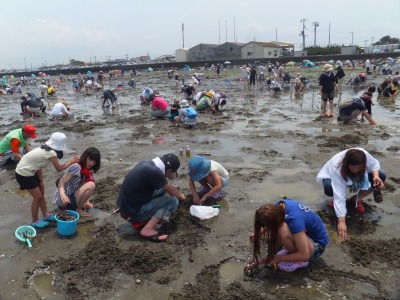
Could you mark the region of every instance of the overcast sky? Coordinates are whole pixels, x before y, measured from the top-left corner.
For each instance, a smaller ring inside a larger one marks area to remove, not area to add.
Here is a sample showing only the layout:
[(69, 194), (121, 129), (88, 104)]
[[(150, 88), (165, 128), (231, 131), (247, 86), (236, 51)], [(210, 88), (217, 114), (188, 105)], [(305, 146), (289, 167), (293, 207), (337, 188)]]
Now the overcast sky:
[(245, 43), (254, 40), (268, 42), (276, 39), (276, 30), (278, 41), (294, 42), (296, 50), (300, 50), (303, 38), (299, 35), (302, 29), (301, 19), (305, 19), (306, 46), (314, 45), (314, 31), (313, 22), (318, 22), (316, 41), (318, 45), (327, 46), (329, 37), (329, 24), (331, 24), (331, 43), (351, 45), (353, 31), (353, 43), (361, 46), (370, 45), (374, 36), (374, 43), (386, 35), (400, 37), (399, 25), (400, 7), (400, 0), (337, 0), (333, 1), (299, 0), (273, 1), (265, 0), (241, 1), (235, 0), (199, 0), (195, 1), (167, 0), (111, 0), (107, 1), (101, 0), (35, 0), (0, 0), (3, 12), (0, 19), (1, 29), (0, 68), (24, 68), (26, 63), (27, 68), (68, 62), (69, 58), (86, 61), (105, 61), (108, 57), (112, 59), (139, 56), (149, 54), (151, 58), (167, 54), (175, 54), (175, 49), (183, 47), (182, 24), (184, 22), (184, 47), (189, 48), (201, 43), (223, 43), (227, 40)]

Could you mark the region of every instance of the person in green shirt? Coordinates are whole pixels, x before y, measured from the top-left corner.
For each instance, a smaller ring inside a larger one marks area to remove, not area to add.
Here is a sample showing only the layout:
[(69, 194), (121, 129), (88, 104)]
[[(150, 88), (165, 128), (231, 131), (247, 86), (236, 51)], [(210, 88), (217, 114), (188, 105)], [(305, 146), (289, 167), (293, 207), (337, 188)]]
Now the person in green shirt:
[(0, 145), (0, 160), (4, 163), (9, 159), (18, 161), (22, 158), (23, 154), (29, 152), (30, 150), (29, 144), (27, 140), (30, 138), (36, 138), (36, 129), (33, 125), (27, 124), (22, 128), (15, 129), (11, 131), (1, 140)]

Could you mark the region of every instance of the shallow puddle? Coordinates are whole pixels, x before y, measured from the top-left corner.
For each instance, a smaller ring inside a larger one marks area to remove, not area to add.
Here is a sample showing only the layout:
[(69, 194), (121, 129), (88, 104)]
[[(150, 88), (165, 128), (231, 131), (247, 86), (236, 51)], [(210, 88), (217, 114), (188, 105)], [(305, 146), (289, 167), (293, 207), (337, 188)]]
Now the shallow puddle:
[(244, 262), (242, 261), (235, 260), (231, 260), (222, 264), (220, 268), (220, 278), (221, 286), (224, 287), (228, 286), (230, 284), (235, 281), (242, 281), (244, 276), (243, 269), (244, 271)]
[(51, 300), (65, 299), (65, 297), (62, 293), (62, 291), (60, 291), (54, 287), (54, 280), (55, 275), (45, 270), (42, 274), (35, 275), (28, 280), (28, 284), (29, 284), (31, 289), (33, 289), (36, 293), (39, 299), (53, 299)]

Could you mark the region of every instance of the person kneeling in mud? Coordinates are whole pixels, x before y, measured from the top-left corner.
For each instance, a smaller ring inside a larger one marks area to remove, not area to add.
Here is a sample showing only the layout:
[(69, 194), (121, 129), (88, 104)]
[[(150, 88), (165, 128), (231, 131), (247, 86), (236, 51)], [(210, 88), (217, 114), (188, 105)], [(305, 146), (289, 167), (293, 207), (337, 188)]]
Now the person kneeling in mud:
[(215, 93), (211, 91), (208, 91), (205, 95), (200, 98), (200, 99), (196, 104), (196, 110), (200, 112), (204, 112), (208, 110), (209, 110), (213, 113), (215, 113), (214, 102), (214, 97)]
[(94, 174), (100, 169), (101, 157), (99, 150), (94, 147), (89, 147), (81, 155), (78, 163), (72, 164), (66, 171), (58, 183), (58, 188), (55, 193), (53, 199), (53, 203), (61, 210), (74, 210), (82, 217), (86, 217), (91, 216), (83, 210), (93, 208), (93, 206), (89, 201), (90, 196), (94, 193), (96, 187), (95, 183)]
[(50, 114), (49, 119), (51, 120), (55, 119), (59, 119), (66, 118), (71, 116), (70, 109), (65, 99), (60, 98), (58, 101), (59, 102), (55, 104)]
[(338, 119), (342, 120), (344, 124), (348, 124), (352, 125), (356, 124), (355, 121), (360, 114), (368, 120), (371, 125), (375, 125), (377, 124), (368, 113), (368, 111), (363, 102), (361, 98), (353, 98), (352, 100), (344, 102), (339, 105), (339, 117)]
[[(221, 188), (227, 186), (229, 182), (229, 173), (222, 165), (215, 161), (210, 160), (206, 157), (198, 155), (196, 155), (189, 161), (188, 172), (189, 180), (188, 178), (188, 183), (193, 196), (193, 202), (196, 204), (202, 204), (210, 197), (217, 199), (221, 197)], [(196, 191), (195, 182), (199, 182), (201, 186), (199, 190)]]
[[(253, 250), (253, 261), (245, 267), (245, 274), (252, 277), (257, 269), (262, 266), (271, 265), (283, 271), (290, 272), (303, 267), (307, 267), (309, 263), (322, 255), (329, 240), (324, 224), (316, 212), (306, 205), (298, 201), (286, 199), (283, 199), (274, 204), (266, 204), (256, 210), (254, 221), (254, 233), (250, 235), (250, 239), (254, 241)], [(261, 243), (267, 244), (267, 256), (261, 257)], [(283, 248), (278, 252), (280, 244)]]
[(115, 95), (113, 91), (109, 90), (105, 90), (103, 93), (103, 101), (102, 108), (109, 108), (110, 106), (110, 104), (107, 104), (106, 106), (107, 101), (110, 101), (112, 105), (112, 108), (115, 108), (119, 106), (117, 103), (117, 99), (118, 99), (116, 95)]
[(119, 211), (122, 218), (131, 223), (134, 228), (138, 228), (144, 226), (140, 231), (140, 235), (154, 242), (165, 242), (169, 236), (164, 232), (156, 229), (156, 225), (162, 221), (168, 223), (172, 213), (176, 210), (180, 201), (186, 200), (185, 195), (181, 193), (175, 188), (173, 184), (167, 182), (167, 178), (172, 179), (177, 172), (180, 166), (180, 160), (175, 154), (166, 154), (160, 158), (157, 157), (152, 160), (139, 162), (129, 173), (125, 178), (120, 189), (117, 204), (118, 209), (113, 212), (115, 213)]
[(179, 127), (181, 124), (187, 127), (192, 127), (196, 125), (198, 121), (197, 113), (194, 109), (190, 107), (188, 101), (183, 99), (180, 103), (180, 108), (178, 114), (179, 115), (174, 117), (177, 123), (175, 127)]

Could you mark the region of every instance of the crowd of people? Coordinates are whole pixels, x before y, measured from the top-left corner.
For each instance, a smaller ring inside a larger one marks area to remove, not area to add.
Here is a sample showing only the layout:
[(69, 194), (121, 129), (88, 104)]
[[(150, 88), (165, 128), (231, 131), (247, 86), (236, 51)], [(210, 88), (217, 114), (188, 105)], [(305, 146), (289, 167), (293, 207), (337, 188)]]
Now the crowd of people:
[[(16, 163), (15, 176), (21, 190), (27, 190), (32, 197), (31, 212), (31, 226), (45, 229), (55, 218), (55, 214), (49, 211), (45, 199), (43, 169), (50, 165), (63, 174), (56, 182), (53, 199), (54, 205), (60, 210), (74, 210), (82, 217), (88, 217), (93, 206), (90, 199), (96, 188), (94, 175), (101, 168), (101, 153), (96, 147), (87, 147), (80, 156), (74, 156), (61, 164), (66, 148), (66, 134), (55, 131), (46, 142), (36, 149), (30, 149), (29, 139), (36, 138), (37, 130), (33, 125), (27, 124), (9, 132), (0, 143), (0, 157), (2, 161)], [(248, 268), (271, 265), (288, 272), (304, 267), (323, 254), (329, 241), (326, 229), (318, 214), (307, 205), (296, 200), (284, 198), (275, 203), (263, 205), (255, 211), (253, 231), (250, 235), (253, 245), (253, 259)], [(118, 213), (134, 227), (139, 230), (141, 236), (153, 242), (165, 242), (170, 235), (162, 224), (167, 224), (181, 202), (188, 198), (167, 179), (173, 179), (182, 165), (176, 154), (170, 153), (162, 156), (139, 162), (126, 176), (120, 189), (114, 213)], [(384, 185), (386, 175), (378, 160), (363, 148), (349, 148), (335, 155), (322, 168), (315, 178), (323, 187), (324, 194), (333, 199), (327, 204), (333, 208), (338, 219), (337, 232), (342, 239), (347, 239), (347, 204), (353, 205), (357, 214), (366, 212), (361, 200), (372, 193), (376, 203), (383, 200), (381, 190)], [(141, 104), (150, 106), (149, 117), (153, 120), (164, 119), (175, 122), (176, 126), (195, 127), (202, 113), (214, 113), (223, 109), (227, 103), (227, 94), (221, 91), (199, 90), (202, 85), (202, 74), (196, 73), (187, 85), (182, 79), (181, 99), (176, 98), (172, 104), (150, 87), (145, 88), (138, 98)], [(219, 163), (204, 156), (196, 155), (191, 158), (187, 166), (187, 184), (195, 205), (205, 205), (208, 198), (221, 199), (221, 190), (229, 184), (229, 171)], [(373, 95), (375, 91), (389, 97), (398, 95), (398, 77), (388, 76), (377, 89), (373, 84), (360, 96), (339, 104), (339, 118), (346, 124), (353, 124), (360, 115), (373, 125), (377, 124), (372, 118)], [(299, 73), (293, 77), (280, 65), (267, 64), (242, 67), (242, 80), (254, 86), (257, 78), (277, 94), (287, 82), (295, 92), (302, 92), (308, 83), (308, 79)], [(342, 85), (345, 74), (341, 64), (325, 64), (318, 80), (322, 117), (334, 117), (334, 99), (337, 93), (342, 93)], [(46, 111), (47, 106), (45, 99), (56, 94), (56, 88), (44, 80), (38, 87), (42, 97), (30, 92), (20, 98), (21, 113), (35, 116)], [(70, 78), (74, 89), (96, 89), (103, 92), (102, 108), (118, 108), (118, 95), (111, 89), (104, 89), (104, 75), (100, 71), (97, 78), (78, 75), (78, 79)], [(58, 98), (50, 114), (51, 119), (71, 116), (70, 108), (64, 99)], [(262, 244), (267, 246), (267, 255), (262, 255)], [(346, 199), (347, 187), (352, 196)], [(168, 78), (173, 78), (173, 72), (168, 71)], [(368, 65), (366, 73), (371, 72)]]

